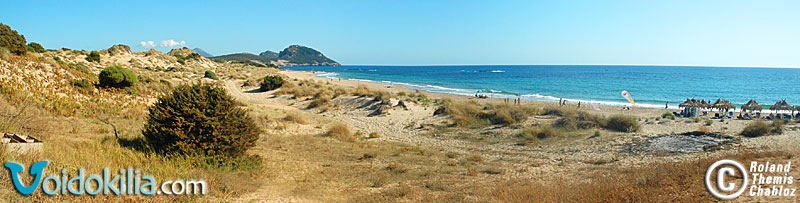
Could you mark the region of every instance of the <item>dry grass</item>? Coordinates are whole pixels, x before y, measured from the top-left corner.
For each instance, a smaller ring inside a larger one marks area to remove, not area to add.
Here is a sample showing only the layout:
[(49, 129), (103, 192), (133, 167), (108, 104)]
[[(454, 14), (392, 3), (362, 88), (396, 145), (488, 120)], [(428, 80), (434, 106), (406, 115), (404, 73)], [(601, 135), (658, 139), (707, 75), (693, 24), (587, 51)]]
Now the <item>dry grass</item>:
[(300, 124), (306, 124), (308, 123), (304, 117), (299, 113), (293, 112), (289, 113), (283, 118), (284, 121), (288, 121)]
[[(75, 176), (78, 168), (85, 168), (88, 174), (99, 174), (105, 167), (114, 170), (132, 167), (140, 169), (143, 174), (154, 176), (159, 181), (178, 178), (187, 179), (204, 179), (209, 183), (210, 193), (207, 197), (231, 197), (250, 192), (260, 187), (262, 176), (259, 158), (254, 159), (250, 156), (231, 162), (227, 165), (211, 165), (202, 157), (167, 157), (156, 155), (150, 151), (140, 132), (147, 112), (145, 107), (159, 95), (170, 90), (170, 84), (165, 77), (180, 73), (157, 74), (143, 73), (143, 81), (130, 89), (99, 89), (85, 85), (75, 86), (72, 81), (84, 80), (90, 82), (97, 82), (96, 74), (104, 64), (84, 65), (63, 60), (60, 56), (57, 61), (53, 55), (64, 53), (47, 52), (40, 57), (24, 56), (3, 56), (0, 64), (0, 92), (0, 132), (16, 133), (33, 136), (43, 140), (45, 147), (41, 153), (27, 154), (2, 154), (2, 162), (14, 161), (28, 165), (46, 158), (51, 163), (46, 169), (48, 174), (59, 174), (61, 169), (67, 169), (69, 176)], [(23, 197), (13, 192), (9, 181), (0, 181), (0, 196), (9, 201), (78, 201), (82, 202), (149, 201), (179, 202), (198, 201), (201, 196), (166, 196), (144, 197), (104, 196), (48, 196), (38, 192), (30, 197)], [(110, 121), (118, 127), (120, 139), (116, 139), (110, 126), (99, 119)], [(8, 173), (0, 174), (0, 179), (9, 180)]]
[(328, 137), (332, 137), (345, 142), (354, 142), (356, 141), (358, 137), (354, 134), (351, 133), (347, 125), (343, 123), (335, 123), (335, 124), (331, 126), (327, 132), (324, 135)]
[(478, 102), (472, 101), (454, 101), (446, 99), (442, 102), (443, 104), (436, 110), (435, 114), (445, 114), (451, 117), (456, 127), (483, 127), (489, 125), (510, 125), (525, 121), (529, 116), (536, 115), (541, 111), (538, 108), (530, 106), (517, 106), (508, 104), (498, 103), (479, 104)]
[(639, 123), (635, 117), (626, 115), (614, 115), (609, 117), (606, 121), (605, 127), (608, 129), (617, 131), (622, 132), (634, 132), (639, 131), (640, 127), (641, 127)]
[(607, 122), (605, 117), (581, 111), (567, 111), (558, 113), (564, 115), (563, 117), (556, 120), (552, 125), (554, 127), (563, 129), (569, 131), (584, 129), (590, 129), (595, 128), (601, 126), (606, 126)]
[(522, 130), (517, 136), (521, 138), (526, 142), (523, 143), (535, 143), (541, 140), (556, 137), (562, 137), (566, 135), (565, 133), (551, 127), (547, 126), (542, 126), (538, 127), (528, 128)]
[(687, 161), (680, 163), (664, 163), (640, 168), (628, 169), (615, 169), (607, 171), (599, 171), (595, 178), (587, 181), (565, 178), (547, 182), (538, 182), (523, 180), (517, 180), (496, 184), (493, 189), (485, 195), (491, 196), (494, 200), (502, 202), (529, 202), (533, 200), (540, 202), (710, 202), (716, 200), (707, 193), (703, 180), (705, 172), (712, 163), (724, 158), (745, 161), (769, 159), (788, 159), (793, 157), (791, 153), (783, 152), (749, 152), (745, 151), (726, 155), (720, 157), (706, 158), (694, 161)]
[(775, 120), (770, 123), (769, 124), (763, 121), (757, 120), (758, 121), (752, 122), (745, 127), (740, 134), (741, 135), (747, 137), (758, 137), (767, 135), (772, 134), (781, 134), (783, 131), (783, 127), (787, 121), (781, 120)]

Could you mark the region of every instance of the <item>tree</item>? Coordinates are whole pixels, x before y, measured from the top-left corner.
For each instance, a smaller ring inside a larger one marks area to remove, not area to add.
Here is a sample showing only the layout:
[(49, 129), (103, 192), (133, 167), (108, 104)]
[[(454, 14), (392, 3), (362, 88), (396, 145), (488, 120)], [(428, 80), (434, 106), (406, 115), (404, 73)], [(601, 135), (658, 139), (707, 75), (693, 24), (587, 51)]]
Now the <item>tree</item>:
[(148, 119), (144, 127), (143, 134), (152, 148), (163, 154), (203, 155), (211, 158), (222, 159), (229, 157), (240, 157), (250, 148), (254, 146), (259, 137), (261, 130), (248, 115), (248, 111), (232, 98), (223, 88), (209, 84), (179, 85), (170, 95), (162, 96), (149, 110)]
[(8, 49), (12, 53), (18, 55), (22, 55), (26, 54), (27, 48), (25, 39), (23, 35), (19, 35), (17, 31), (13, 30), (7, 25), (0, 23), (0, 47), (4, 47)]
[(30, 42), (27, 46), (27, 50), (33, 52), (40, 53), (45, 52), (45, 50), (41, 44), (34, 42)]

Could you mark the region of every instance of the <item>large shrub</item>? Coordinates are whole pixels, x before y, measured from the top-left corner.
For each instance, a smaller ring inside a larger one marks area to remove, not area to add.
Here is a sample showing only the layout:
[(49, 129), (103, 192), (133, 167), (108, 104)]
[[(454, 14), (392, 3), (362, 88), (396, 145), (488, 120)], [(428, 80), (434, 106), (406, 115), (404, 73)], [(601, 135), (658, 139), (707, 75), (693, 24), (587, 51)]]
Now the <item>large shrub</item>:
[(88, 62), (99, 62), (100, 60), (100, 56), (99, 52), (95, 51), (91, 51), (89, 55), (85, 58)]
[(222, 88), (208, 84), (195, 84), (190, 86), (184, 85), (178, 87), (169, 95), (160, 97), (156, 103), (149, 108), (148, 119), (144, 127), (143, 134), (152, 148), (163, 154), (202, 155), (217, 159), (242, 156), (250, 148), (254, 146), (259, 137), (260, 130), (248, 115), (248, 110), (244, 109)]
[(25, 54), (27, 50), (26, 41), (24, 36), (17, 33), (17, 31), (13, 30), (7, 25), (0, 23), (0, 47), (4, 47), (8, 49), (12, 53), (17, 55), (21, 55)]
[(98, 76), (99, 80), (101, 86), (123, 88), (131, 86), (135, 84), (138, 80), (137, 76), (129, 70), (118, 66), (110, 66), (103, 69)]
[(267, 76), (261, 80), (260, 89), (262, 91), (268, 91), (276, 89), (282, 86), (283, 84), (283, 78), (277, 75), (270, 75), (272, 76)]
[(40, 53), (45, 52), (45, 50), (42, 45), (35, 42), (30, 42), (27, 46), (27, 50), (33, 52)]
[(617, 131), (622, 132), (635, 132), (639, 130), (640, 129), (640, 125), (636, 119), (637, 118), (631, 117), (633, 116), (619, 115), (616, 115), (609, 117), (606, 121), (605, 127), (608, 129)]

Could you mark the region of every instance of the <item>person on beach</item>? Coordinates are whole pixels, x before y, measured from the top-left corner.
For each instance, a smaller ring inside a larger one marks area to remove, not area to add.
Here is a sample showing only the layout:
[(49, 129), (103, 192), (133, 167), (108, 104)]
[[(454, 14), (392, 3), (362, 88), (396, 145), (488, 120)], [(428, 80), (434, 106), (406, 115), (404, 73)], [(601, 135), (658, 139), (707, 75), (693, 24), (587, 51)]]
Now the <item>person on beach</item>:
[(560, 98), (559, 101), (559, 105), (562, 106), (563, 106), (563, 98)]
[(581, 106), (581, 101), (579, 101), (577, 105), (578, 110)]
[(665, 104), (665, 109), (668, 109), (668, 105), (669, 103), (667, 100)]

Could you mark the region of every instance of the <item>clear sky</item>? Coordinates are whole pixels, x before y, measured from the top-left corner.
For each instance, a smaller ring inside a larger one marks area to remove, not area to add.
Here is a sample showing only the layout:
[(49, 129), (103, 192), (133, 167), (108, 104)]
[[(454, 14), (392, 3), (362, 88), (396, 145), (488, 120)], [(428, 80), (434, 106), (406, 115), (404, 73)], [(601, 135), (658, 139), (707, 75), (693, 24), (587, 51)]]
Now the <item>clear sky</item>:
[(257, 53), (267, 50), (279, 51), (292, 44), (307, 45), (344, 64), (422, 65), (469, 64), (658, 64), (685, 65), (777, 66), (800, 67), (800, 1), (557, 1), (431, 1), (281, 1), (79, 1), (6, 1), (0, 9), (0, 21), (25, 35), (28, 40), (38, 42), (47, 48), (102, 49), (120, 43), (129, 45), (136, 51), (145, 50), (152, 46), (165, 52), (172, 46), (199, 47), (214, 55), (244, 52)]

